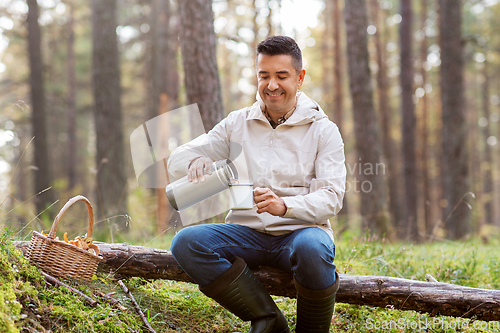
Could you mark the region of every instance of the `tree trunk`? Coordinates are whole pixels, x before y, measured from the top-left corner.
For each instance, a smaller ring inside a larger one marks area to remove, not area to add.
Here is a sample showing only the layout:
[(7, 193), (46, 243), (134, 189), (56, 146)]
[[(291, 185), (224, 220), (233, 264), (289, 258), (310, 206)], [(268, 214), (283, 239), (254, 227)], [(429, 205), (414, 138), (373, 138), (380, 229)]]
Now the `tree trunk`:
[(376, 78), (378, 89), (378, 100), (379, 114), (381, 118), (383, 152), (385, 157), (389, 195), (389, 208), (393, 223), (396, 229), (397, 235), (400, 239), (405, 236), (400, 232), (403, 228), (404, 218), (404, 206), (400, 189), (401, 180), (400, 169), (400, 164), (397, 158), (397, 145), (391, 134), (392, 130), (391, 118), (393, 112), (389, 100), (389, 90), (390, 86), (388, 80), (386, 60), (386, 44), (388, 37), (388, 28), (383, 24), (385, 17), (380, 19), (380, 5), (378, 0), (372, 0), (373, 14), (377, 30), (374, 36), (378, 69)]
[(182, 55), (185, 77), (185, 83), (187, 99), (188, 104), (197, 103), (200, 111), (204, 126), (206, 131), (210, 130), (216, 124), (224, 117), (224, 111), (221, 94), (221, 90), (218, 72), (216, 56), (216, 38), (214, 30), (212, 4), (212, 0), (186, 0), (184, 1), (179, 1), (179, 5), (181, 21), (181, 31), (180, 35)]
[[(469, 176), (470, 182), (470, 191), (478, 195), (476, 199), (479, 206), (477, 207), (482, 207), (484, 198), (483, 193), (484, 186), (483, 181), (484, 162), (482, 160), (484, 151), (482, 143), (482, 132), (480, 126), (478, 126), (482, 113), (481, 102), (481, 98), (477, 98), (482, 95), (481, 73), (477, 73), (474, 75), (475, 83), (471, 88), (471, 92), (470, 96), (465, 95), (465, 107), (467, 111), (466, 116), (467, 141), (470, 152), (468, 159), (468, 165), (470, 172)], [(477, 232), (482, 229), (485, 221), (484, 214), (479, 214), (477, 217), (477, 223), (474, 223), (476, 229), (472, 232)]]
[[(340, 274), (340, 287), (337, 293), (336, 300), (341, 303), (364, 305), (401, 310), (414, 310), (420, 312), (429, 313), (433, 316), (442, 315), (495, 321), (500, 320), (500, 291), (466, 287), (451, 284), (435, 282), (426, 282), (392, 277), (355, 275)], [(194, 283), (191, 279), (180, 267), (172, 255), (170, 251), (125, 244), (97, 243), (104, 260), (99, 264), (99, 270), (107, 273), (111, 273), (117, 277), (141, 277), (147, 279), (166, 279)], [(296, 297), (292, 274), (272, 267), (261, 266), (252, 269), (255, 275), (272, 294), (277, 296)], [(15, 245), (26, 253), (29, 242), (15, 242)]]
[[(151, 13), (151, 23), (152, 27), (151, 32), (151, 52), (150, 75), (152, 84), (150, 96), (152, 103), (147, 117), (151, 119), (161, 114), (168, 112), (176, 107), (178, 98), (175, 83), (178, 82), (174, 76), (177, 67), (175, 60), (175, 46), (171, 41), (172, 37), (176, 36), (172, 32), (170, 21), (171, 13), (170, 2), (161, 0), (153, 0), (153, 9)], [(164, 188), (157, 188), (155, 191), (157, 205), (156, 214), (156, 227), (158, 235), (164, 232), (169, 228), (170, 223), (170, 219), (176, 212), (172, 209), (168, 203)], [(165, 123), (166, 127), (156, 131), (163, 138), (155, 140), (168, 145), (169, 139), (174, 136), (172, 132), (173, 124)], [(168, 171), (159, 169), (158, 171), (168, 175)], [(162, 163), (166, 166), (166, 158)]]
[(267, 36), (272, 36), (274, 35), (273, 20), (273, 9), (270, 4), (272, 0), (268, 0), (267, 3), (268, 8), (269, 10), (269, 14), (267, 18), (267, 22), (268, 30)]
[[(277, 8), (277, 14), (275, 14), (279, 17), (281, 15), (282, 11), (282, 0), (277, 0), (277, 5), (276, 10)], [(277, 26), (273, 27), (275, 28), (274, 34), (277, 35), (281, 35), (283, 30), (282, 28), (281, 21)]]
[(77, 149), (76, 118), (77, 114), (76, 105), (76, 71), (75, 67), (76, 63), (74, 46), (75, 42), (74, 21), (74, 10), (72, 5), (70, 5), (70, 10), (68, 26), (68, 43), (67, 47), (68, 52), (67, 59), (67, 135), (68, 139), (67, 152), (67, 172), (68, 182), (67, 189), (72, 190), (76, 184), (76, 161)]
[[(343, 52), (341, 38), (341, 26), (342, 28), (341, 15), (340, 0), (333, 0), (333, 30), (334, 50), (333, 48), (334, 56), (334, 72), (333, 78), (334, 94), (333, 107), (334, 121), (342, 133), (343, 127), (343, 112), (344, 104), (343, 81), (344, 74), (343, 67), (343, 60), (342, 56)], [(348, 219), (348, 213), (347, 196), (344, 195), (342, 208), (337, 217), (342, 230), (347, 227)]]
[[(258, 21), (259, 13), (259, 8), (257, 7), (257, 3), (258, 2), (254, 1), (252, 7), (254, 8), (252, 8), (254, 12), (252, 25), (253, 27), (254, 38), (250, 44), (252, 54), (254, 63), (256, 62), (257, 54), (257, 46), (259, 41), (258, 39), (259, 33), (259, 29), (260, 29)], [(253, 74), (251, 83), (253, 84), (255, 88), (255, 92), (257, 92), (258, 81), (256, 75), (254, 75)]]
[[(93, 92), (95, 104), (94, 112), (96, 137), (97, 202), (97, 219), (109, 218), (127, 213), (127, 181), (125, 172), (121, 106), (121, 94), (119, 60), (116, 31), (117, 26), (116, 15), (116, 0), (92, 0), (93, 53)], [(119, 218), (110, 222), (126, 227), (125, 219)]]
[(428, 313), (432, 316), (450, 316), (462, 318), (474, 318), (475, 320), (496, 321), (500, 319), (500, 291), (466, 287), (446, 283), (418, 281), (391, 277), (351, 275), (340, 275), (340, 288), (335, 299), (339, 302), (362, 305), (366, 305), (401, 310), (412, 310), (423, 313)]
[[(9, 201), (10, 206), (7, 210), (8, 211), (12, 210), (15, 215), (10, 217), (14, 221), (16, 221), (13, 226), (14, 229), (19, 230), (19, 236), (20, 238), (29, 233), (25, 230), (26, 222), (32, 219), (31, 215), (28, 219), (28, 214), (27, 210), (14, 210), (19, 204), (19, 202), (25, 202), (28, 198), (30, 192), (28, 188), (27, 171), (30, 163), (26, 158), (26, 148), (31, 137), (31, 130), (27, 124), (22, 126), (16, 125), (16, 135), (20, 139), (18, 149), (15, 150), (15, 156), (12, 164), (17, 166), (11, 173), (11, 189), (12, 197), (16, 199)], [(36, 225), (32, 225), (33, 229), (37, 229)]]
[(334, 50), (334, 95), (333, 106), (335, 122), (341, 131), (343, 128), (343, 109), (344, 105), (343, 96), (343, 66), (341, 36), (341, 12), (339, 0), (333, 0), (333, 28)]
[(422, 87), (424, 90), (424, 94), (421, 98), (421, 108), (422, 112), (421, 119), (420, 141), (421, 149), (420, 158), (421, 162), (422, 192), (424, 212), (424, 218), (425, 234), (427, 238), (432, 232), (433, 227), (432, 220), (432, 208), (431, 189), (429, 173), (429, 163), (430, 155), (428, 149), (429, 118), (428, 115), (428, 98), (426, 90), (427, 81), (427, 72), (425, 69), (425, 63), (427, 62), (428, 50), (428, 39), (425, 31), (428, 12), (428, 0), (421, 0), (420, 24), (420, 28), (423, 34), (423, 37), (420, 46), (420, 73), (422, 77)]
[(36, 0), (28, 0), (27, 3), (29, 8), (27, 17), (28, 29), (28, 41), (30, 72), (31, 106), (32, 104), (31, 119), (32, 131), (34, 138), (34, 168), (35, 172), (34, 177), (34, 190), (36, 195), (34, 199), (37, 212), (40, 213), (53, 203), (55, 196), (53, 190), (49, 189), (51, 187), (52, 177), (50, 167), (50, 157), (48, 147), (48, 139), (46, 119), (46, 107), (43, 72), (43, 60), (41, 46), (41, 30), (38, 22), (39, 14), (39, 8)]
[(326, 74), (321, 76), (321, 84), (322, 98), (324, 106), (323, 109), (333, 122), (338, 123), (333, 112), (333, 88), (334, 68), (333, 61), (334, 63), (333, 54), (333, 38), (334, 34), (333, 25), (334, 20), (333, 17), (333, 0), (325, 0), (325, 6), (322, 15), (322, 20), (324, 23), (320, 47), (321, 57), (321, 71)]
[[(176, 50), (175, 40), (177, 39), (176, 32), (171, 23), (171, 9), (169, 1), (157, 0), (153, 0), (152, 21), (151, 36), (152, 52), (151, 66), (152, 96), (153, 104), (149, 111), (149, 119), (177, 107), (178, 99), (178, 81), (176, 71), (177, 71)], [(167, 94), (167, 104), (161, 108), (161, 94)]]
[(412, 42), (413, 38), (412, 29), (413, 14), (412, 11), (412, 0), (401, 0), (401, 11), (402, 21), (400, 25), (401, 66), (400, 80), (402, 91), (401, 100), (403, 148), (405, 190), (406, 214), (405, 224), (403, 234), (405, 239), (410, 239), (414, 241), (419, 241), (417, 210), (416, 160), (415, 159), (416, 142), (415, 135), (416, 121), (415, 116), (413, 78), (414, 74), (412, 52)]
[(362, 227), (379, 236), (388, 235), (390, 230), (389, 223), (386, 212), (386, 200), (384, 188), (383, 175), (380, 171), (381, 161), (381, 150), (379, 141), (378, 124), (373, 104), (373, 89), (371, 84), (366, 32), (367, 26), (367, 13), (365, 0), (345, 1), (345, 18), (347, 37), (347, 47), (351, 97), (353, 106), (354, 126), (356, 141), (356, 149), (358, 156), (358, 163), (356, 163), (356, 173), (359, 173), (359, 180), (354, 183), (359, 187), (355, 190), (360, 192), (361, 202)]
[(485, 60), (482, 74), (483, 78), (482, 95), (482, 116), (487, 120), (486, 124), (483, 128), (484, 156), (483, 185), (484, 183), (483, 193), (484, 213), (485, 223), (489, 224), (493, 224), (493, 204), (492, 206), (493, 198), (493, 178), (492, 174), (493, 164), (492, 150), (490, 144), (487, 143), (488, 139), (491, 135), (490, 116), (490, 106), (489, 83), (490, 81), (488, 69), (488, 62)]
[(441, 22), (440, 26), (441, 40), (441, 64), (440, 68), (441, 78), (442, 122), (442, 166), (443, 198), (446, 204), (443, 210), (443, 217), (444, 225), (447, 231), (447, 236), (452, 239), (459, 239), (465, 237), (470, 231), (468, 204), (465, 200), (468, 193), (468, 176), (466, 130), (466, 124), (464, 103), (462, 38), (461, 27), (461, 1), (453, 0), (440, 0)]
[[(435, 139), (435, 143), (432, 147), (432, 154), (434, 158), (436, 167), (436, 178), (434, 183), (435, 191), (434, 209), (437, 217), (436, 222), (429, 237), (429, 241), (433, 242), (439, 227), (444, 227), (443, 221), (441, 220), (444, 213), (444, 205), (445, 203), (443, 185), (444, 187), (443, 174), (443, 153), (442, 149), (443, 145), (443, 117), (442, 98), (441, 100), (442, 93), (440, 88), (439, 93), (439, 97), (436, 102), (437, 106), (436, 111), (437, 115), (434, 119), (435, 123), (435, 131), (434, 135)], [(438, 0), (434, 2), (437, 18), (437, 25), (439, 29), (441, 29), (443, 18), (441, 3), (439, 2), (442, 0)], [(438, 32), (436, 40), (440, 48), (442, 47), (442, 33)], [(441, 78), (439, 78), (439, 83), (441, 87)]]

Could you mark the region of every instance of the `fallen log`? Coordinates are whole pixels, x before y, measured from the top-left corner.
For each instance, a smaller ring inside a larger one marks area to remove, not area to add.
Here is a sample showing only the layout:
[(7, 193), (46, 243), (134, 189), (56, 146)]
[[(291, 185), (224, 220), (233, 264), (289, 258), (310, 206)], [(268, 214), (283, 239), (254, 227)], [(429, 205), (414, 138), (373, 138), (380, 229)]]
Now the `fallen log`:
[[(438, 282), (428, 282), (381, 276), (372, 276), (340, 274), (340, 286), (337, 296), (337, 302), (388, 308), (399, 310), (413, 310), (435, 316), (439, 315), (459, 317), (488, 321), (500, 321), (500, 290), (494, 290), (474, 288)], [(141, 277), (147, 279), (164, 279), (187, 282), (193, 282), (189, 276), (181, 269), (169, 251), (133, 245), (113, 243), (96, 243), (99, 247), (104, 260), (99, 265), (99, 270), (117, 275), (117, 278), (126, 277)], [(292, 274), (270, 267), (263, 266), (253, 269), (254, 273), (269, 291), (273, 295), (295, 298), (296, 294)], [(16, 242), (19, 248), (26, 250), (28, 242)]]

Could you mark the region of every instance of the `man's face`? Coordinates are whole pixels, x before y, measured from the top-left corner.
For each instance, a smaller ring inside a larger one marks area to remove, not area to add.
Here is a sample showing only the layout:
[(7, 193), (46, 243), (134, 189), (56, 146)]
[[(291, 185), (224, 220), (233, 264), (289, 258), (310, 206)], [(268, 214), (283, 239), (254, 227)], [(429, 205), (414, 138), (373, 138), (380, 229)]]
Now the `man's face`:
[(259, 54), (256, 67), (258, 82), (258, 91), (267, 108), (268, 113), (272, 116), (282, 116), (292, 109), (296, 101), (296, 94), (298, 89), (302, 84), (305, 74), (304, 68), (298, 74), (293, 65), (291, 55), (269, 55)]

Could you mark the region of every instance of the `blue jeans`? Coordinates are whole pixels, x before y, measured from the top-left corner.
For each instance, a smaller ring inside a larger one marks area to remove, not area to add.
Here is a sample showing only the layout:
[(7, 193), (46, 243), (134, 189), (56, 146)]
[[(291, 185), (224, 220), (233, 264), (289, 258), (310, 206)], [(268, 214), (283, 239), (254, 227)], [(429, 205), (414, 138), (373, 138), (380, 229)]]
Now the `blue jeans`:
[(222, 224), (205, 224), (186, 227), (179, 232), (173, 239), (171, 246), (171, 251), (175, 259), (187, 274), (198, 284), (202, 287), (208, 285), (224, 272), (231, 267), (230, 260), (236, 257), (242, 258), (250, 268), (260, 266), (272, 266), (292, 273), (297, 281), (306, 288), (316, 290), (324, 289), (332, 285), (335, 281), (335, 267), (333, 263), (335, 255), (335, 244), (324, 230), (314, 227), (300, 229), (284, 235), (276, 236), (269, 235), (241, 225), (221, 223)]

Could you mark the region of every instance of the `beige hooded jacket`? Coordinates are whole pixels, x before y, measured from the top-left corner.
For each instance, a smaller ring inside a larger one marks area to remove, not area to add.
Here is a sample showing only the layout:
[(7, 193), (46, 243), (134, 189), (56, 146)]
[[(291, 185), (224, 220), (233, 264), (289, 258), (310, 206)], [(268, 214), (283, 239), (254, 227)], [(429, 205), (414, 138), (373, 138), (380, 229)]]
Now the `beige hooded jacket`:
[(177, 148), (170, 156), (168, 162), (169, 173), (178, 178), (186, 175), (190, 161), (199, 156), (205, 156), (215, 160), (229, 159), (233, 161), (239, 174), (240, 183), (249, 181), (256, 187), (265, 187), (270, 189), (283, 199), (287, 207), (287, 213), (282, 217), (274, 216), (268, 213), (257, 214), (255, 206), (250, 210), (232, 210), (227, 214), (226, 223), (240, 224), (275, 236), (303, 228), (314, 226), (324, 230), (333, 238), (333, 233), (328, 220), (340, 211), (345, 190), (346, 172), (343, 140), (337, 126), (331, 122), (316, 102), (302, 93), (298, 97), (296, 110), (287, 121), (273, 129), (261, 110), (262, 101), (257, 93), (257, 101), (253, 106), (232, 112), (211, 130), (190, 142)]

